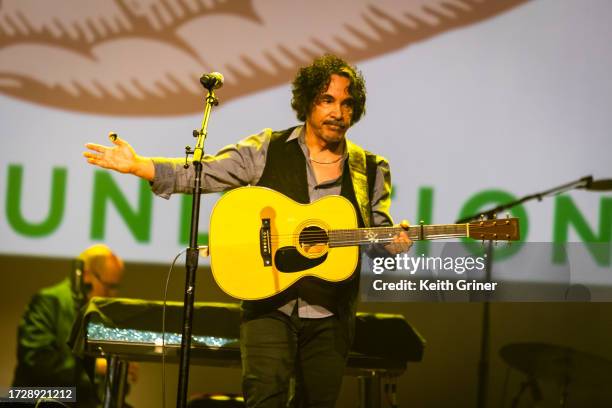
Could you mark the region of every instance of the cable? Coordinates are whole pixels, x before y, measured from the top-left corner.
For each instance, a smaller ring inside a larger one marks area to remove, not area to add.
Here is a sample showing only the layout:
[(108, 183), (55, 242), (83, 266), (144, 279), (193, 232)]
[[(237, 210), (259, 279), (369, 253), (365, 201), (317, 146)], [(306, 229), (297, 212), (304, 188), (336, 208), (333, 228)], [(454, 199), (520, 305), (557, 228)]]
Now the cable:
[(175, 264), (179, 257), (186, 252), (188, 248), (186, 248), (178, 253), (173, 260), (169, 269), (166, 279), (163, 295), (162, 320), (162, 408), (165, 408), (166, 395), (165, 388), (165, 356), (166, 352), (165, 345), (165, 329), (166, 311), (167, 295), (170, 277), (173, 270)]

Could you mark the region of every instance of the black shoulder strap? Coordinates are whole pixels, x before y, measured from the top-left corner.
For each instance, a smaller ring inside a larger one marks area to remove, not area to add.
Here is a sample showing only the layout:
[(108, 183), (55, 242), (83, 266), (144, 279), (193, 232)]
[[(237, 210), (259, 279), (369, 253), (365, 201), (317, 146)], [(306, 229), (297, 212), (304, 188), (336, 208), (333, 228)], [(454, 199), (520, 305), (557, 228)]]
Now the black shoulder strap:
[(377, 170), (376, 155), (366, 151), (366, 172), (368, 187), (368, 197), (372, 203), (374, 189), (375, 185)]

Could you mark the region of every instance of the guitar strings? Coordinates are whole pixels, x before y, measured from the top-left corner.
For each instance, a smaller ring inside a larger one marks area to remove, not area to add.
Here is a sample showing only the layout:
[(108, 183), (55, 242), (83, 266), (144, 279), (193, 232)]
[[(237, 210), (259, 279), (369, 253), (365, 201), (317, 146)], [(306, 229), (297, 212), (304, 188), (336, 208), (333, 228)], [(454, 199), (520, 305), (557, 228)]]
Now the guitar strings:
[[(313, 245), (322, 244), (331, 246), (354, 245), (368, 245), (374, 243), (392, 243), (398, 232), (406, 232), (411, 240), (419, 240), (421, 237), (421, 227), (417, 225), (406, 228), (393, 226), (369, 228), (357, 229), (343, 229), (325, 230), (321, 229), (312, 231), (305, 230), (298, 234), (294, 233), (276, 234), (271, 234), (271, 240), (275, 243), (286, 242), (293, 244), (296, 239), (302, 244), (307, 245)], [(465, 237), (468, 230), (467, 224), (434, 224), (422, 226), (425, 240), (431, 240), (447, 238)], [(477, 232), (480, 229), (488, 227), (482, 226), (477, 223), (469, 224), (473, 232)], [(375, 239), (368, 238), (366, 234), (373, 232), (378, 235)], [(431, 233), (435, 231), (439, 233)]]
[[(400, 232), (406, 232), (411, 240), (419, 240), (421, 237), (421, 228), (425, 240), (430, 240), (465, 237), (469, 227), (470, 232), (477, 233), (483, 229), (488, 230), (492, 225), (482, 225), (478, 222), (474, 223), (462, 224), (434, 224), (421, 226), (416, 224), (407, 228), (393, 226), (389, 226), (369, 228), (324, 230), (325, 229), (311, 230), (304, 230), (300, 233), (271, 234), (270, 238), (272, 243), (280, 246), (281, 242), (290, 245), (295, 244), (295, 240), (299, 240), (299, 244), (306, 245), (325, 245), (330, 247), (343, 246), (350, 246), (369, 245), (379, 243), (393, 243), (396, 235)], [(373, 232), (378, 235), (372, 239), (366, 235)]]
[[(306, 230), (303, 231), (299, 234), (292, 233), (280, 234), (273, 234), (278, 236), (285, 235), (285, 236), (290, 235), (294, 236), (296, 235), (341, 234), (360, 234), (373, 232), (381, 234), (394, 232), (400, 232), (402, 231), (416, 233), (420, 233), (420, 226), (413, 226), (406, 229), (399, 227), (381, 227), (357, 229), (341, 229), (325, 230), (321, 229), (312, 231)], [(466, 229), (466, 224), (437, 224), (435, 225), (424, 226), (424, 230), (427, 231), (444, 229), (453, 230), (462, 230)], [(469, 229), (477, 228), (479, 227), (472, 227)]]
[[(378, 243), (392, 243), (395, 237), (384, 237), (373, 240), (341, 239), (326, 240), (322, 238), (318, 239), (313, 238), (309, 239), (301, 240), (299, 244), (313, 244), (311, 245), (321, 244), (334, 246), (335, 245), (366, 245)], [(450, 238), (459, 237), (463, 237), (466, 235), (458, 233), (456, 234), (447, 234), (427, 235), (425, 240), (432, 240)], [(294, 240), (286, 238), (273, 237), (272, 242), (277, 244), (281, 242), (287, 242), (293, 244)]]
[[(385, 226), (369, 228), (340, 229), (326, 230), (321, 229), (313, 231), (307, 231), (309, 230), (302, 231), (302, 234), (341, 233), (349, 233), (353, 234), (373, 232), (378, 233), (383, 233), (391, 231), (395, 232), (400, 231), (420, 232), (421, 226), (417, 224), (418, 225), (412, 225), (407, 228), (392, 226)], [(485, 220), (485, 225), (480, 225), (480, 223), (458, 224), (434, 224), (424, 225), (422, 229), (427, 230), (462, 229), (469, 225), (470, 230), (475, 229), (479, 230), (482, 229), (488, 229), (493, 226), (497, 226), (495, 224), (487, 225)], [(285, 235), (296, 235), (291, 233), (290, 233)], [(280, 236), (284, 234), (276, 234)], [(505, 219), (500, 219), (505, 221)]]
[[(314, 237), (321, 238), (327, 238), (331, 236), (333, 238), (344, 238), (355, 237), (355, 239), (361, 239), (359, 238), (367, 239), (367, 233), (344, 232), (338, 232), (338, 230), (333, 230), (331, 231), (304, 231), (298, 234), (293, 233), (277, 234), (272, 234), (271, 238), (280, 237), (286, 237), (290, 238), (297, 237), (310, 238)], [(409, 236), (420, 237), (420, 231), (414, 230), (407, 231), (403, 229), (399, 228), (391, 231), (380, 232), (376, 235), (381, 236), (393, 234), (394, 235), (400, 232), (407, 232)], [(457, 234), (461, 234), (465, 235), (465, 229), (457, 229), (444, 233), (432, 234), (425, 231), (425, 236), (435, 236), (446, 235), (451, 236)]]
[[(272, 234), (271, 237), (272, 239), (293, 238), (303, 238), (310, 239), (314, 238), (321, 239), (325, 239), (329, 240), (331, 235), (332, 240), (342, 239), (346, 239), (350, 238), (359, 240), (366, 239), (370, 238), (364, 235), (350, 234), (330, 234), (319, 232), (321, 233), (301, 234)], [(424, 237), (437, 236), (452, 236), (461, 235), (465, 236), (465, 232), (461, 231), (454, 232), (433, 234), (424, 233)], [(376, 239), (389, 238), (393, 238), (395, 234), (392, 236), (389, 235), (385, 236), (377, 236)], [(407, 235), (419, 238), (420, 234), (409, 234)]]
[[(329, 233), (322, 231), (314, 231), (310, 232), (303, 232), (300, 234), (294, 234), (290, 233), (284, 234), (275, 234), (271, 235), (271, 240), (293, 240), (297, 239), (303, 242), (324, 242), (361, 241), (370, 242), (372, 239), (364, 234), (346, 233), (338, 233), (335, 231)], [(466, 237), (467, 230), (458, 230), (456, 229), (452, 232), (434, 234), (424, 231), (424, 239), (438, 239), (443, 238)], [(402, 229), (398, 229), (391, 232), (378, 234), (375, 240), (393, 239), (398, 232), (405, 231)], [(418, 240), (421, 238), (420, 231), (407, 231), (409, 239)], [(476, 230), (470, 232), (478, 233)]]
[[(370, 228), (333, 229), (327, 230), (317, 227), (317, 230), (303, 230), (302, 233), (364, 233), (372, 232), (377, 233), (377, 232), (400, 231), (420, 231), (421, 227), (418, 225), (413, 225), (407, 228), (399, 226), (376, 227)], [(455, 229), (465, 229), (467, 224), (435, 224), (433, 225), (425, 225), (422, 227), (426, 230)], [(470, 226), (470, 229), (475, 228), (484, 228), (488, 226), (485, 226), (474, 225), (476, 226)]]

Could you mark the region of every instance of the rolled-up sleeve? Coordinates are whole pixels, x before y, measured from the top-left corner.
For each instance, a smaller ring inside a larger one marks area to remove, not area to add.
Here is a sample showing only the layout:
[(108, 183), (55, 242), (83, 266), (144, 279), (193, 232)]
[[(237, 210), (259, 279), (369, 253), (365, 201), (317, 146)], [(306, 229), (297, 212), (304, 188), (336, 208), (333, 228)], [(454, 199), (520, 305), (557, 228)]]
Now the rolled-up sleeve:
[[(247, 137), (236, 144), (228, 145), (214, 155), (205, 155), (202, 162), (202, 189), (204, 193), (220, 192), (233, 188), (257, 183), (263, 172), (265, 165), (266, 157), (271, 135), (271, 129), (265, 129), (258, 134)], [(185, 158), (152, 158), (155, 169), (155, 177), (151, 184), (153, 193), (164, 198), (168, 198), (175, 193), (192, 193), (194, 181), (194, 169), (192, 165), (184, 169)]]

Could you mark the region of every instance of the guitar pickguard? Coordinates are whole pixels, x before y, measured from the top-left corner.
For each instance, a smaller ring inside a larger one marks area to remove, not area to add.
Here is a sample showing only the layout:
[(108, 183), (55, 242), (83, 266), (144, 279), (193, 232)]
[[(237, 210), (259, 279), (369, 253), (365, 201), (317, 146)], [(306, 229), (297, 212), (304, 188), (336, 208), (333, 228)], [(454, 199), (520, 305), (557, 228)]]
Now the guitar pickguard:
[(327, 253), (317, 258), (309, 258), (301, 255), (295, 247), (291, 246), (285, 246), (287, 247), (282, 247), (277, 250), (274, 256), (274, 264), (277, 270), (287, 273), (300, 272), (317, 266), (326, 261)]

